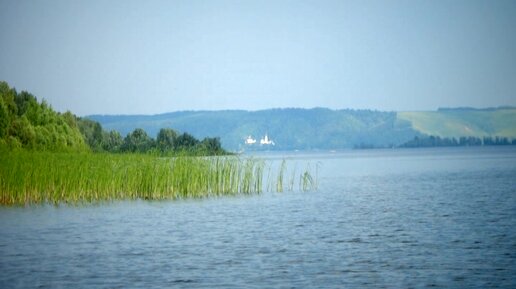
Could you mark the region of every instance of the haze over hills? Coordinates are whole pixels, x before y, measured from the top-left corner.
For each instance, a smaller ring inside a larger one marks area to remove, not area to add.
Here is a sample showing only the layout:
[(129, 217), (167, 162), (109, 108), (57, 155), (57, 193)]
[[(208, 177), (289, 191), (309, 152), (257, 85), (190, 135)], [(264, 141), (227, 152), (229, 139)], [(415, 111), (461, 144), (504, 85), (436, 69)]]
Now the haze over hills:
[[(482, 136), (496, 136), (516, 138), (516, 107), (500, 107), (487, 109), (455, 108), (421, 112), (389, 112), (366, 110), (333, 110), (325, 108), (301, 109), (297, 108), (273, 109), (254, 111), (235, 110), (215, 111), (184, 111), (153, 115), (92, 115), (87, 117), (98, 122), (107, 130), (116, 130), (125, 135), (137, 128), (142, 128), (153, 137), (161, 128), (169, 127), (182, 132), (187, 132), (198, 138), (211, 137), (220, 137), (223, 146), (229, 150), (264, 149), (284, 150), (337, 149), (351, 148), (356, 146), (375, 147), (389, 147), (401, 145), (417, 136), (431, 135), (443, 137)], [(275, 145), (261, 146), (259, 139), (267, 135), (274, 141)], [(258, 141), (255, 145), (246, 145), (245, 141), (250, 136)]]
[(473, 109), (471, 108), (442, 108), (437, 111), (421, 112), (399, 112), (397, 118), (409, 121), (414, 129), (424, 134), (445, 137), (475, 136), (473, 137), (496, 136), (514, 138), (516, 135), (516, 108), (510, 107), (501, 107), (499, 108)]

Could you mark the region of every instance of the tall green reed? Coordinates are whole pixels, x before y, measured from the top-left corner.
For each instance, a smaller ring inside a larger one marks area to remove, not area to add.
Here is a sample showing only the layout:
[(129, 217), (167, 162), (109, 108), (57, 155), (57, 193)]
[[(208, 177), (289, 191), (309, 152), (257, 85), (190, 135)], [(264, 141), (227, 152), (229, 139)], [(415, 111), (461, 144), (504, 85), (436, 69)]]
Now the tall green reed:
[[(265, 170), (268, 169), (267, 188), (271, 187), (268, 181), (272, 179), (271, 167), (262, 160), (251, 158), (240, 158), (236, 156), (224, 156), (210, 157), (179, 155), (172, 157), (163, 157), (141, 154), (77, 153), (61, 153), (39, 152), (19, 150), (20, 151), (0, 151), (0, 205), (18, 205), (44, 203), (69, 203), (92, 202), (126, 199), (147, 199), (151, 200), (193, 198), (240, 194), (254, 194), (262, 192), (265, 176)], [(283, 192), (283, 181), (287, 163), (283, 161), (277, 176), (276, 188), (278, 192)], [(300, 189), (309, 189), (312, 180), (308, 171), (301, 177), (307, 181)], [(288, 190), (293, 190), (292, 180)]]

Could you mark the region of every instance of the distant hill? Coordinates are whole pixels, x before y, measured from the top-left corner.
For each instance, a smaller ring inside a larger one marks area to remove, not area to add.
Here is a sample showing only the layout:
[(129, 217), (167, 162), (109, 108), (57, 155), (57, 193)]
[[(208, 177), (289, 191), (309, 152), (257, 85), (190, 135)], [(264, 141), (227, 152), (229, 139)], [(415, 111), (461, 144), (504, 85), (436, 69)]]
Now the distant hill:
[(500, 108), (476, 109), (467, 108), (447, 109), (439, 109), (438, 111), (426, 112), (399, 112), (397, 118), (410, 122), (415, 130), (423, 134), (445, 137), (473, 136), (477, 137), (490, 136), (499, 136), (512, 138), (516, 137), (516, 108), (506, 107)]
[[(105, 129), (116, 130), (125, 135), (136, 128), (143, 128), (150, 136), (155, 136), (161, 127), (169, 127), (182, 132), (188, 132), (198, 138), (211, 137), (220, 137), (224, 147), (231, 150), (260, 149), (290, 150), (297, 149), (339, 149), (355, 147), (388, 147), (400, 145), (418, 136), (431, 135), (447, 137), (474, 136), (496, 136), (516, 137), (516, 108), (502, 108), (479, 110), (466, 108), (446, 109), (430, 112), (388, 112), (365, 110), (332, 110), (324, 108), (305, 109), (289, 108), (287, 109), (272, 109), (256, 111), (231, 110), (223, 111), (185, 111), (154, 115), (92, 115), (87, 118), (100, 122)], [(258, 140), (266, 134), (275, 142), (276, 146), (244, 145), (245, 140), (249, 135)]]

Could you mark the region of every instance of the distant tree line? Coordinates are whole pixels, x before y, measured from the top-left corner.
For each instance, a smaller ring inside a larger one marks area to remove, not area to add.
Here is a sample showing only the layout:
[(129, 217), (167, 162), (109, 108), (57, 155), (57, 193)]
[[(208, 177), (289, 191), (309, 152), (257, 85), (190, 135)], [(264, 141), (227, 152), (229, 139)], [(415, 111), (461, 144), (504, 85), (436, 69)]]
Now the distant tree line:
[(186, 132), (181, 134), (169, 128), (162, 128), (155, 139), (151, 137), (142, 129), (136, 129), (124, 138), (116, 131), (105, 131), (98, 122), (84, 118), (78, 117), (68, 111), (64, 113), (55, 112), (44, 100), (40, 102), (30, 93), (23, 91), (19, 93), (5, 82), (0, 81), (0, 147), (55, 151), (83, 151), (106, 152), (135, 152), (144, 153), (151, 152), (163, 154), (168, 154), (178, 152), (184, 152), (207, 155), (227, 154), (221, 146), (220, 138), (206, 138), (201, 141)]
[(451, 112), (470, 111), (494, 111), (502, 109), (515, 109), (516, 107), (512, 106), (499, 106), (497, 107), (478, 108), (468, 107), (439, 107), (438, 110), (440, 112)]
[(144, 129), (138, 128), (128, 134), (123, 138), (119, 132), (114, 130), (108, 132), (102, 129), (101, 125), (95, 121), (83, 118), (78, 118), (78, 126), (87, 143), (93, 151), (100, 152), (137, 152), (142, 153), (153, 152), (163, 154), (178, 152), (184, 152), (207, 155), (216, 155), (227, 154), (227, 152), (223, 149), (219, 138), (205, 138), (201, 141), (190, 134), (185, 132), (181, 134), (170, 128), (162, 128), (158, 133), (156, 139), (149, 136)]
[(423, 137), (416, 136), (414, 139), (407, 142), (399, 146), (404, 148), (427, 147), (443, 147), (466, 146), (491, 146), (512, 145), (516, 145), (516, 139), (510, 139), (506, 137), (502, 137), (496, 136), (494, 137), (488, 136), (480, 138), (481, 137), (465, 137), (453, 138), (434, 136)]

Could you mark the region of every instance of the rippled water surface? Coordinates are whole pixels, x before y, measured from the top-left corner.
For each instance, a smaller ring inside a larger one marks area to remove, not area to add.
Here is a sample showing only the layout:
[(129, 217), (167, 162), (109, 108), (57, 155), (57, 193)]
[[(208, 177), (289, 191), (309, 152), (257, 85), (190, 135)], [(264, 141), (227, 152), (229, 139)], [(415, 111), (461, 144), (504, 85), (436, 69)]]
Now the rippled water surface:
[[(317, 192), (266, 193), (262, 195), (167, 202), (136, 201), (79, 206), (41, 206), (21, 208), (0, 208), (0, 288), (34, 287), (43, 288), (160, 288), (164, 287), (193, 288), (278, 288), (426, 288), (516, 288), (516, 148), (454, 148), (450, 149), (380, 150), (352, 151), (327, 154), (291, 154), (287, 156), (292, 162), (319, 164), (319, 188)], [(283, 158), (276, 154), (264, 156), (273, 159)]]

